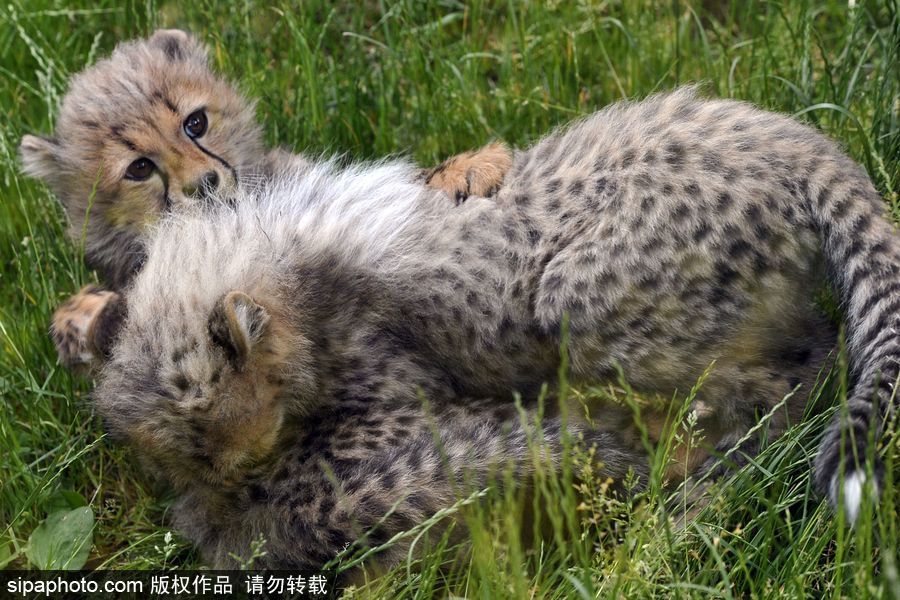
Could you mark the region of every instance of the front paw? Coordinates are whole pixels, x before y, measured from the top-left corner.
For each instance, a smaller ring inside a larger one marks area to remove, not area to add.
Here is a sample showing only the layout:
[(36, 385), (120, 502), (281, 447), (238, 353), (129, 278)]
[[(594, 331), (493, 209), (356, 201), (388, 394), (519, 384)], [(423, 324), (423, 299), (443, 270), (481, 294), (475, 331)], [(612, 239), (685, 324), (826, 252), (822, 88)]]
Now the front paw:
[(425, 173), (426, 184), (433, 188), (442, 190), (459, 204), (471, 196), (489, 197), (496, 193), (512, 163), (512, 153), (504, 143), (493, 142), (476, 151), (454, 156), (433, 169)]
[(101, 289), (96, 286), (88, 285), (59, 307), (54, 313), (50, 329), (52, 338), (57, 349), (59, 362), (68, 368), (75, 368), (94, 365), (105, 357), (121, 319), (121, 298), (117, 293)]

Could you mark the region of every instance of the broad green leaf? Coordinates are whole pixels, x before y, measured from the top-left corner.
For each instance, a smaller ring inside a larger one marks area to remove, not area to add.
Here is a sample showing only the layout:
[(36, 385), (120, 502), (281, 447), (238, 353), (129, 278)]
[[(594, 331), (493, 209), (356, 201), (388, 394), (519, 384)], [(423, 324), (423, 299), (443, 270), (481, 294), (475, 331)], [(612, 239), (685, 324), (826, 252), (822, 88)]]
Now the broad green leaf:
[(69, 510), (60, 510), (49, 515), (32, 533), (25, 551), (27, 557), (34, 566), (41, 569), (60, 569), (77, 570), (84, 566), (87, 560), (92, 543), (93, 514), (90, 507), (85, 506)]
[(67, 511), (82, 507), (87, 505), (87, 503), (81, 494), (70, 490), (60, 489), (53, 493), (47, 501), (45, 507), (47, 512), (51, 514), (58, 511)]

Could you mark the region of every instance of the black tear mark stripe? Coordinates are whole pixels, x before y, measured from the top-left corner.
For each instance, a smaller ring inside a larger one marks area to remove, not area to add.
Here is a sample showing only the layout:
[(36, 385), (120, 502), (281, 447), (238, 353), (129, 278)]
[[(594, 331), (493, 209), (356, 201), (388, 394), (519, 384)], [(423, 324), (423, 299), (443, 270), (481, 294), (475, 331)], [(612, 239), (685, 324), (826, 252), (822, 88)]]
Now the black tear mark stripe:
[(238, 182), (238, 176), (236, 171), (229, 163), (219, 156), (204, 147), (194, 138), (190, 138), (194, 145), (204, 153), (220, 163), (222, 165), (231, 173), (236, 186)]
[(167, 176), (160, 170), (159, 172), (164, 184), (164, 197), (163, 195), (164, 209), (166, 211), (170, 211), (173, 204), (171, 198), (169, 194), (169, 180)]

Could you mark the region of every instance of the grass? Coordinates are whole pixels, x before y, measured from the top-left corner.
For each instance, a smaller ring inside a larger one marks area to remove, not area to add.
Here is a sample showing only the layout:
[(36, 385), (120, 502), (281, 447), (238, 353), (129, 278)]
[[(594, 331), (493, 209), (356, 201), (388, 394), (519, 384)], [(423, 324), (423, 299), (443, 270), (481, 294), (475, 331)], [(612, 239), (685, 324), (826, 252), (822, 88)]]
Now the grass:
[[(407, 152), (424, 166), (497, 137), (522, 146), (557, 125), (623, 97), (639, 97), (686, 82), (703, 81), (709, 94), (744, 99), (812, 123), (834, 137), (866, 168), (895, 217), (900, 221), (900, 4), (895, 0), (876, 2), (749, 1), (495, 2), (275, 2), (211, 3), (13, 0), (0, 5), (0, 467), (0, 563), (22, 568), (36, 563), (28, 539), (52, 511), (85, 503), (95, 518), (88, 567), (157, 568), (198, 566), (188, 543), (167, 535), (165, 493), (148, 485), (126, 452), (102, 438), (102, 428), (83, 402), (92, 383), (59, 367), (46, 330), (53, 307), (95, 277), (83, 267), (77, 248), (65, 237), (63, 212), (45, 188), (19, 175), (15, 148), (23, 133), (49, 131), (69, 76), (111, 50), (116, 41), (144, 35), (161, 26), (191, 29), (211, 45), (214, 64), (258, 101), (269, 142), (309, 152), (341, 152), (360, 159)], [(890, 484), (875, 515), (865, 513), (857, 529), (843, 527), (813, 493), (809, 477), (811, 458), (824, 423), (843, 395), (838, 384), (816, 390), (818, 408), (753, 462), (713, 490), (711, 504), (684, 527), (671, 524), (667, 492), (658, 486), (666, 452), (654, 453), (655, 474), (649, 491), (626, 500), (613, 499), (588, 462), (575, 451), (562, 476), (539, 472), (533, 503), (513, 491), (489, 491), (458, 511), (470, 528), (462, 547), (436, 536), (428, 552), (350, 593), (362, 597), (427, 597), (433, 594), (472, 597), (900, 597), (900, 496)], [(548, 533), (526, 545), (530, 528), (519, 516), (534, 504), (548, 524)], [(898, 435), (884, 447), (894, 482), (900, 474)], [(689, 419), (677, 435), (693, 436)], [(571, 390), (588, 397), (597, 390)]]

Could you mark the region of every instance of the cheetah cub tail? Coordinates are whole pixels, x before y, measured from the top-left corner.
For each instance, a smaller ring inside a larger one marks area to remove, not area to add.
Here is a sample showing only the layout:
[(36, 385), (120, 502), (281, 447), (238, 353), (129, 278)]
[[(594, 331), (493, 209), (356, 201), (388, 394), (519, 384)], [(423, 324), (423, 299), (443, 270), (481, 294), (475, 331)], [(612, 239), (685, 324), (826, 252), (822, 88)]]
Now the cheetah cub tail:
[[(900, 241), (888, 220), (883, 217), (884, 204), (866, 176), (855, 165), (849, 169), (846, 162), (823, 161), (821, 177), (817, 176), (806, 195), (809, 213), (821, 236), (828, 270), (846, 314), (848, 346), (855, 383), (848, 397), (847, 405), (833, 418), (822, 440), (815, 463), (815, 483), (820, 493), (827, 496), (834, 508), (842, 507), (849, 523), (854, 524), (869, 493), (876, 499), (882, 484), (884, 467), (871, 443), (876, 442), (897, 408), (895, 385), (900, 375)], [(866, 465), (869, 455), (875, 456), (871, 472)]]

